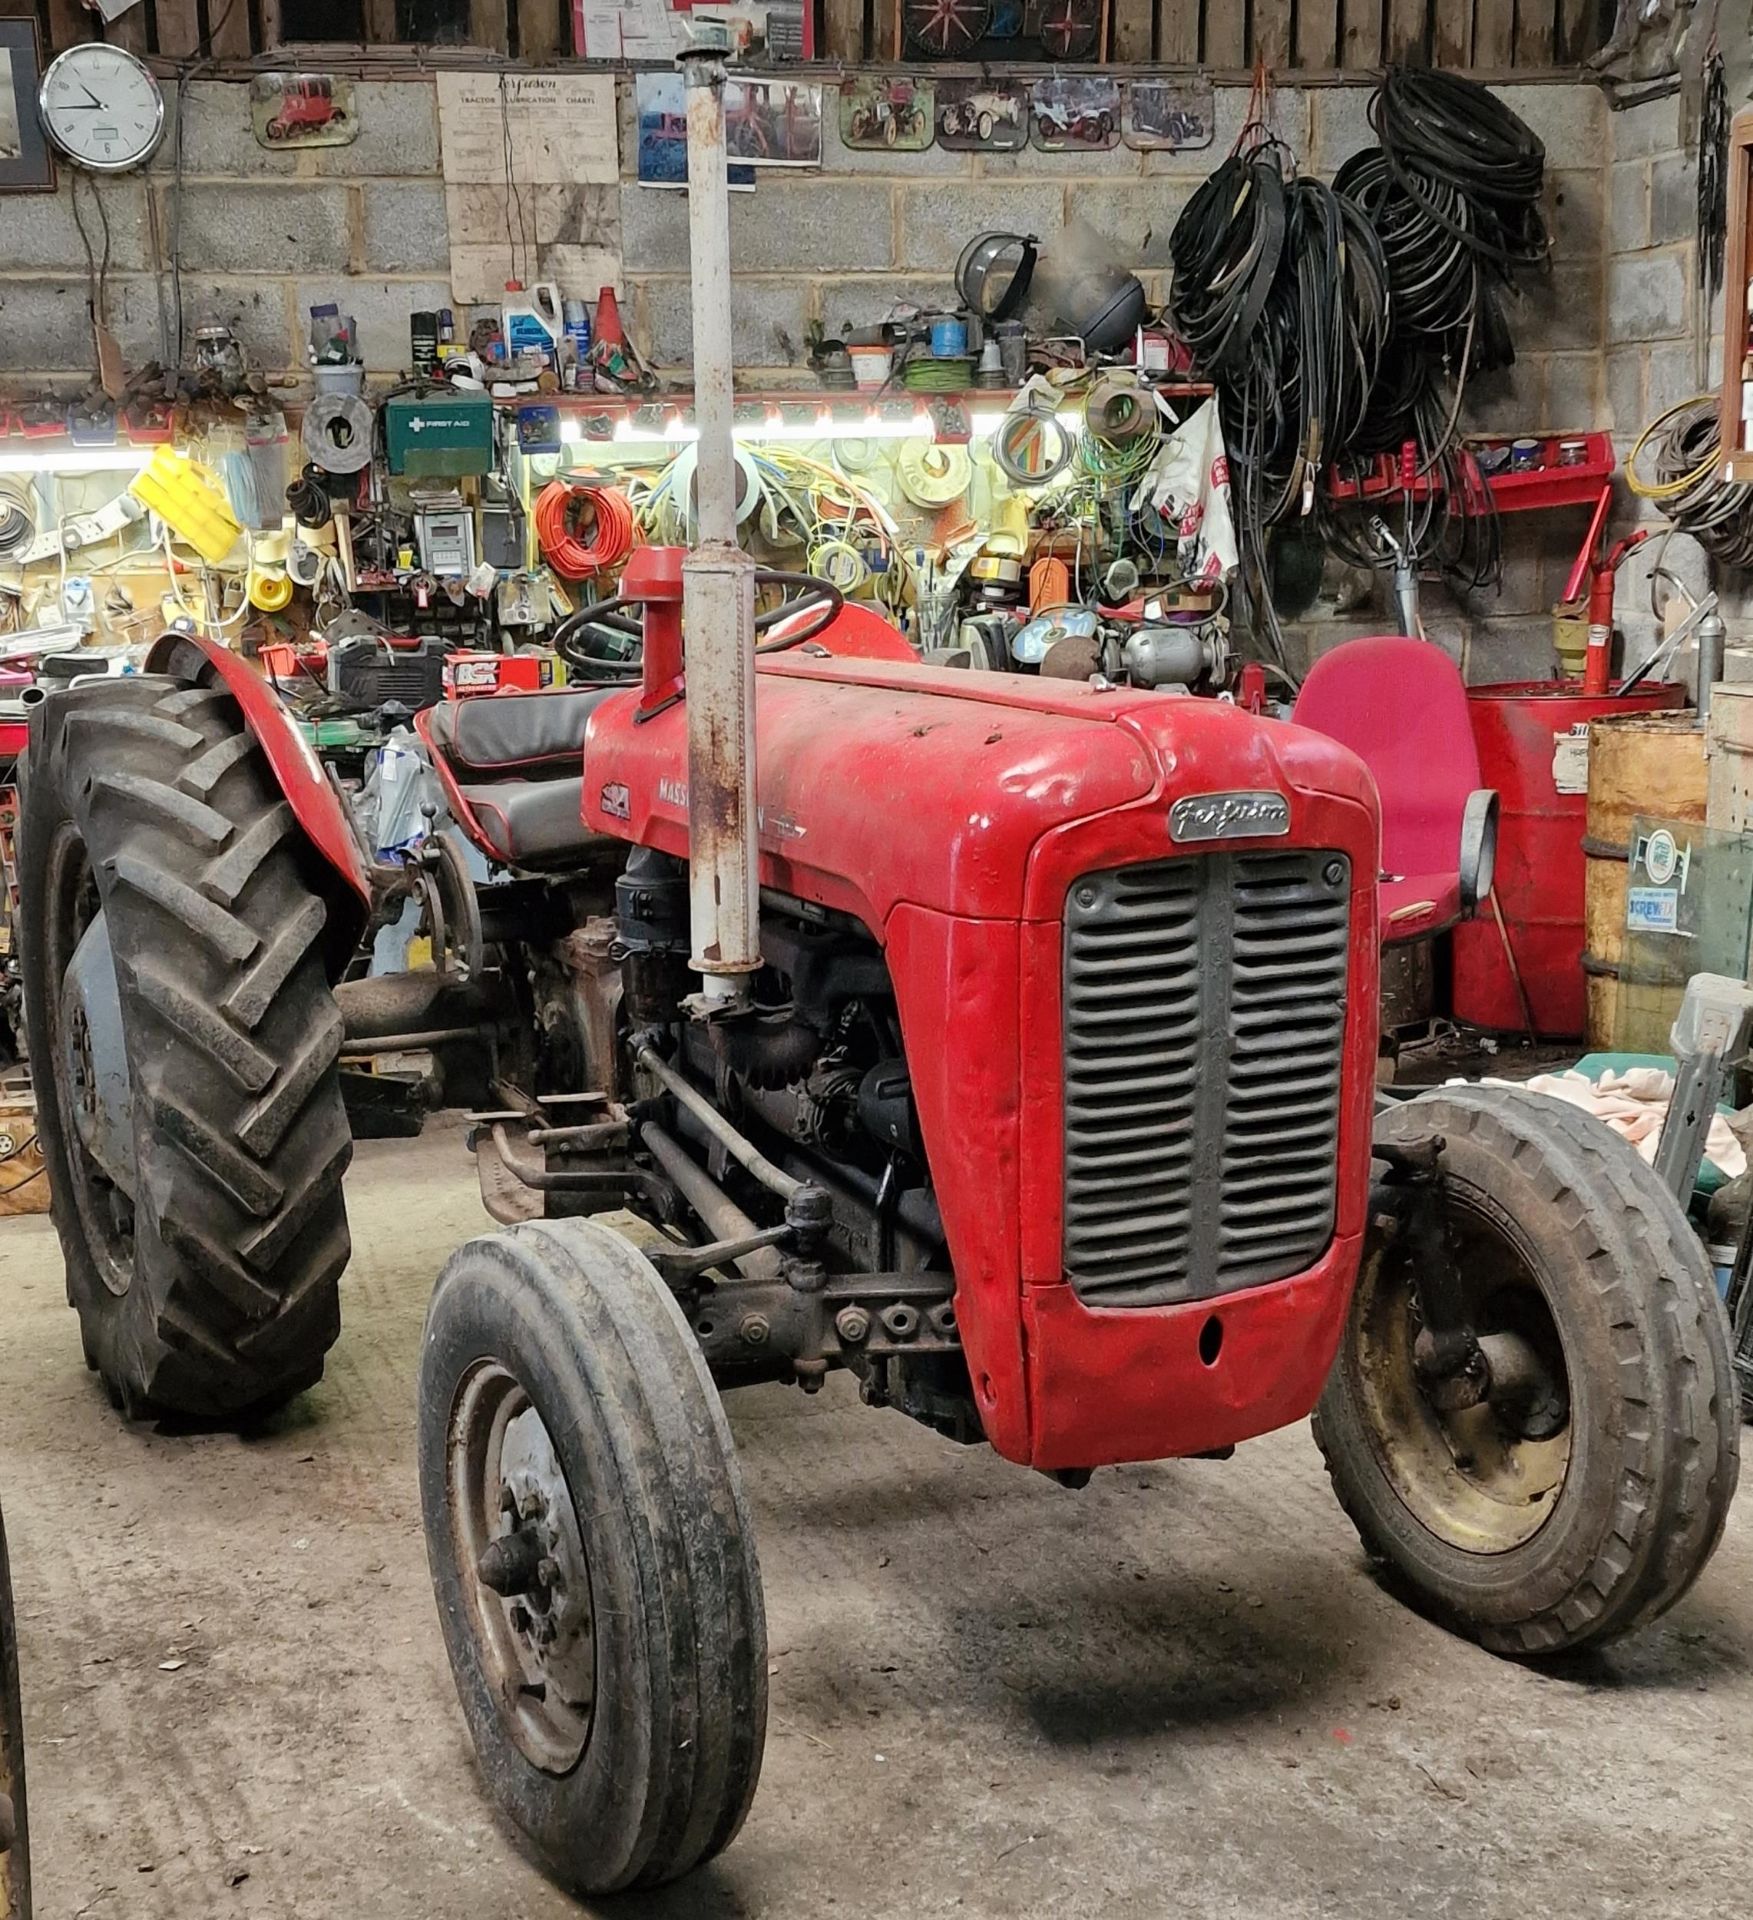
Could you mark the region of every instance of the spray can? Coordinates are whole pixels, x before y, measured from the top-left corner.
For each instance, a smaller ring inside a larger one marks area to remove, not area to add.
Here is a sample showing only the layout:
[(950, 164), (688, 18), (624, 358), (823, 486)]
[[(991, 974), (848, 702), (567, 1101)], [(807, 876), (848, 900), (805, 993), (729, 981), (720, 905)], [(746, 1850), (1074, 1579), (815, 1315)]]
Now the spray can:
[(564, 353), (566, 360), (567, 385), (576, 390), (581, 384), (580, 370), (585, 366), (591, 343), (591, 331), (588, 307), (583, 300), (567, 297), (563, 302), (564, 334)]

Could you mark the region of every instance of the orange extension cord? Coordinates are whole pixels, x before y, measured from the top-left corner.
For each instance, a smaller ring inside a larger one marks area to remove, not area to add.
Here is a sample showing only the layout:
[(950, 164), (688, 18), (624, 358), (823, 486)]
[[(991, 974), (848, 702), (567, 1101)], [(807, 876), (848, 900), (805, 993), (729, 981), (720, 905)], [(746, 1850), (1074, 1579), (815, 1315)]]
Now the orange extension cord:
[[(535, 505), (537, 539), (548, 563), (565, 578), (579, 581), (616, 568), (626, 562), (637, 540), (632, 510), (626, 495), (618, 490), (555, 479), (544, 488)], [(572, 529), (580, 518), (592, 527), (593, 537), (586, 543)]]

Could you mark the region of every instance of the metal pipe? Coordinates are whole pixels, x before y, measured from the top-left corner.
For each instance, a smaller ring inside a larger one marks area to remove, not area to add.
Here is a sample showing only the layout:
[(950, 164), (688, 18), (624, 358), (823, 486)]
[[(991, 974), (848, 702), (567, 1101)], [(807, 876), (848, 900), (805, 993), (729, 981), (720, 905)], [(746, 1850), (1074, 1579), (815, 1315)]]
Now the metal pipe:
[(1710, 611), (1700, 619), (1696, 632), (1696, 706), (1702, 722), (1709, 720), (1712, 686), (1723, 677), (1727, 627), (1714, 604)]
[(485, 1022), (474, 1025), (437, 1028), (420, 1031), (364, 1036), (346, 1041), (342, 1049), (342, 1058), (357, 1058), (388, 1051), (412, 1051), (428, 1049), (438, 1044), (480, 1039), (491, 1030)]
[(765, 1157), (746, 1137), (734, 1128), (701, 1093), (657, 1055), (648, 1043), (638, 1048), (635, 1060), (655, 1077), (720, 1145), (760, 1183), (788, 1202), (804, 1189), (806, 1183), (793, 1178)]
[(724, 88), (726, 83), (727, 37), (723, 24), (705, 20), (690, 23), (691, 41), (679, 56), (685, 86), (695, 410), (699, 433), (695, 456), (695, 509), (701, 546), (736, 544), (736, 474), (733, 445), (733, 378), (730, 234)]
[(706, 1007), (745, 1001), (760, 957), (754, 723), (754, 561), (736, 546), (738, 475), (734, 457), (730, 234), (724, 98), (727, 38), (724, 25), (691, 15), (691, 43), (680, 56), (686, 91), (695, 404), (698, 427), (694, 478), (698, 546), (683, 565), (689, 758), (690, 895), (691, 967), (702, 976)]
[[(640, 1138), (659, 1166), (718, 1240), (747, 1239), (760, 1231), (755, 1222), (724, 1192), (665, 1129), (649, 1121), (641, 1125)], [(740, 1256), (735, 1263), (739, 1271), (750, 1279), (777, 1280), (782, 1277), (780, 1255), (772, 1249), (762, 1249)]]

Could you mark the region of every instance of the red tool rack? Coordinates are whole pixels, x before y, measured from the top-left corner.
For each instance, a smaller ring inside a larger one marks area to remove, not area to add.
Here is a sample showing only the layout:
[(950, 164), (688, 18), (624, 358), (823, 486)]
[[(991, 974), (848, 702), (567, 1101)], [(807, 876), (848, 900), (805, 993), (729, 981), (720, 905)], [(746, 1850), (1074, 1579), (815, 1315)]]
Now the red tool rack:
[[(1486, 496), (1500, 513), (1593, 504), (1617, 467), (1611, 434), (1601, 431), (1536, 437), (1538, 452), (1532, 466), (1485, 476), (1476, 459), (1480, 449), (1511, 445), (1516, 436), (1470, 436), (1463, 449), (1468, 468), (1466, 510), (1481, 513)], [(1396, 454), (1384, 453), (1344, 473), (1335, 467), (1328, 470), (1327, 493), (1335, 501), (1377, 502), (1401, 498), (1408, 490), (1417, 498), (1426, 497), (1442, 483), (1437, 473), (1418, 474), (1416, 449)], [(1581, 442), (1583, 459), (1560, 465), (1560, 445), (1566, 442)]]

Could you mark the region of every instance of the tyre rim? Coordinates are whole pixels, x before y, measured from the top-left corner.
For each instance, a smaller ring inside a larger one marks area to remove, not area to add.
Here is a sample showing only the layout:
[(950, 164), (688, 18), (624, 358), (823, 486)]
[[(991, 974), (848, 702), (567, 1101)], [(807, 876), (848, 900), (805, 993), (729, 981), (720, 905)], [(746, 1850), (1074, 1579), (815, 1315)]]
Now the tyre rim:
[(466, 1373), (455, 1396), (449, 1429), (447, 1493), (453, 1536), (483, 1670), (519, 1749), (532, 1763), (555, 1775), (575, 1767), (590, 1735), (596, 1682), (595, 1624), (588, 1567), (576, 1507), (548, 1430), (525, 1388), (498, 1362), (482, 1359)]
[(1389, 1254), (1371, 1259), (1359, 1276), (1355, 1347), (1348, 1357), (1372, 1451), (1405, 1508), (1428, 1532), (1447, 1545), (1479, 1556), (1510, 1552), (1531, 1542), (1555, 1511), (1568, 1471), (1571, 1447), (1570, 1385), (1561, 1336), (1538, 1279), (1537, 1262), (1508, 1221), (1474, 1208), (1451, 1186), (1451, 1234), (1471, 1325), (1479, 1337), (1512, 1340), (1535, 1361), (1550, 1393), (1537, 1405), (1526, 1392), (1494, 1392), (1470, 1409), (1444, 1410), (1435, 1405), (1414, 1364), (1414, 1346), (1422, 1325), (1408, 1261)]
[[(133, 1204), (103, 1171), (87, 1146), (88, 1104), (97, 1097), (89, 1033), (78, 996), (53, 991), (46, 1011), (51, 1027), (51, 1058), (78, 1226), (92, 1264), (106, 1289), (120, 1298), (131, 1285), (135, 1257)], [(61, 984), (81, 940), (102, 909), (83, 841), (68, 829), (51, 851), (47, 897), (49, 925), (45, 930), (49, 980)]]

